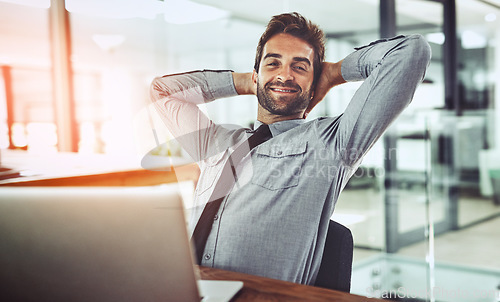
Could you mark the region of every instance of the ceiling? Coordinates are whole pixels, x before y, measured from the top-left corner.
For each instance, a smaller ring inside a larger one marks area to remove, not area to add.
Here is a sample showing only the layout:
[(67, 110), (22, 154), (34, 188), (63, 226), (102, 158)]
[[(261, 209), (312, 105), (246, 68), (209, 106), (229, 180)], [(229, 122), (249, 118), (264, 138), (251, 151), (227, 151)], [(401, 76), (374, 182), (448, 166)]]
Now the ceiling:
[[(124, 35), (124, 41), (113, 54), (113, 60), (134, 66), (145, 71), (158, 64), (162, 53), (180, 53), (184, 54), (201, 50), (254, 49), (258, 39), (270, 17), (285, 11), (297, 11), (321, 26), (327, 34), (333, 35), (343, 33), (348, 37), (352, 37), (354, 33), (366, 33), (376, 37), (378, 33), (378, 0), (372, 0), (251, 0), (192, 0), (198, 3), (206, 4), (229, 12), (229, 17), (219, 20), (183, 25), (167, 24), (160, 14), (153, 19), (136, 18), (114, 19), (101, 17), (108, 12), (95, 8), (96, 15), (71, 13), (71, 24), (74, 55), (72, 59), (75, 65), (82, 69), (94, 67), (109, 63), (113, 49), (102, 50), (93, 39), (93, 35)], [(50, 36), (48, 26), (48, 9), (7, 3), (0, 0), (0, 63), (18, 66), (50, 66)], [(457, 6), (459, 30), (471, 29), (488, 36), (494, 35), (500, 26), (500, 0), (488, 0), (492, 5), (485, 4), (484, 0), (459, 0)], [(414, 32), (436, 31), (442, 24), (442, 5), (434, 1), (416, 0), (397, 0), (397, 26), (411, 27)], [(118, 9), (123, 6), (124, 0), (101, 0), (81, 3), (111, 3)], [(184, 0), (163, 0), (164, 5), (169, 9)], [(489, 14), (496, 14), (497, 19), (487, 23), (484, 18)], [(86, 0), (66, 0), (76, 2)]]

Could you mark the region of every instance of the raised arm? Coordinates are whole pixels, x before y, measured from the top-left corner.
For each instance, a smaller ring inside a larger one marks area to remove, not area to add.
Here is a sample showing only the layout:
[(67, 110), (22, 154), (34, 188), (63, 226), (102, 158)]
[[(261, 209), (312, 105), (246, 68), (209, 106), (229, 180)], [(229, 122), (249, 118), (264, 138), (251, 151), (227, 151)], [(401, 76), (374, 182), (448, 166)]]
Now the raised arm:
[(353, 97), (341, 118), (333, 126), (323, 122), (319, 127), (319, 136), (331, 147), (342, 153), (344, 163), (352, 166), (356, 164), (388, 127), (411, 101), (417, 87), (424, 77), (426, 69), (430, 61), (431, 52), (428, 44), (421, 35), (413, 35), (409, 36), (400, 36), (390, 39), (380, 40), (363, 47), (359, 48), (344, 59), (341, 64), (341, 70), (342, 78), (347, 81), (364, 81)]
[(199, 161), (211, 156), (228, 147), (218, 145), (218, 143), (226, 144), (228, 139), (218, 142), (217, 137), (226, 136), (227, 132), (234, 131), (229, 128), (217, 125), (210, 120), (197, 106), (217, 99), (238, 95), (237, 89), (243, 87), (235, 87), (233, 80), (233, 73), (229, 71), (197, 71), (187, 73), (166, 76), (155, 78), (152, 83), (150, 92), (152, 101), (160, 116), (170, 132), (195, 161)]

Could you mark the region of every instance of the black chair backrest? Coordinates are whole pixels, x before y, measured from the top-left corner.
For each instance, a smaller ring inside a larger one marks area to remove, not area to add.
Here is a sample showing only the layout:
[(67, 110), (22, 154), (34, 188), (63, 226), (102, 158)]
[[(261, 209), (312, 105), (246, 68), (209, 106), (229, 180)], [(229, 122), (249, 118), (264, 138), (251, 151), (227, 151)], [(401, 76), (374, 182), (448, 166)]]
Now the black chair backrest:
[(350, 292), (352, 268), (353, 250), (353, 239), (351, 231), (346, 227), (330, 219), (323, 257), (315, 284), (315, 286), (347, 292)]

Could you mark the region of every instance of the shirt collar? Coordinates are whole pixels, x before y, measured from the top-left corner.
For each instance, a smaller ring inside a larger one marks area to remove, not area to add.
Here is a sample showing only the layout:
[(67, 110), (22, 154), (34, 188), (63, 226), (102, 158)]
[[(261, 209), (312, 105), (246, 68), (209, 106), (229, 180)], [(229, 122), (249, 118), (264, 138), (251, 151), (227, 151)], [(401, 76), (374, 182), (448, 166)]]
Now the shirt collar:
[[(274, 137), (280, 134), (290, 130), (296, 127), (305, 123), (305, 119), (293, 119), (291, 120), (286, 120), (270, 124), (269, 126), (271, 133)], [(264, 124), (263, 123), (257, 120), (256, 120), (254, 124), (254, 129), (257, 129), (260, 125)]]

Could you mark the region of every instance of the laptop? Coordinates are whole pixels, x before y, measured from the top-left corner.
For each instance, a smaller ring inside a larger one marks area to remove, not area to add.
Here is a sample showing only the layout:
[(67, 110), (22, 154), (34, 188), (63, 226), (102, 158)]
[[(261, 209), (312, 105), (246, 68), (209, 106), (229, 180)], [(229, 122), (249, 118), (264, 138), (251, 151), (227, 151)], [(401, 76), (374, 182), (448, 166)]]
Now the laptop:
[(237, 281), (200, 281), (195, 274), (192, 249), (189, 242), (182, 200), (177, 184), (152, 187), (29, 187), (0, 187), (0, 301), (229, 301), (242, 287), (244, 283)]

